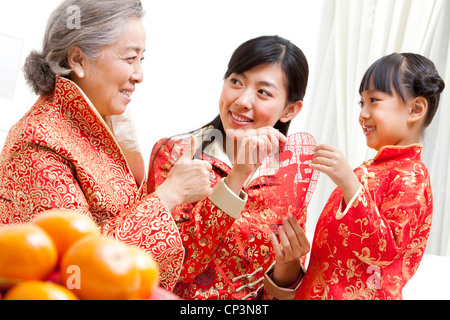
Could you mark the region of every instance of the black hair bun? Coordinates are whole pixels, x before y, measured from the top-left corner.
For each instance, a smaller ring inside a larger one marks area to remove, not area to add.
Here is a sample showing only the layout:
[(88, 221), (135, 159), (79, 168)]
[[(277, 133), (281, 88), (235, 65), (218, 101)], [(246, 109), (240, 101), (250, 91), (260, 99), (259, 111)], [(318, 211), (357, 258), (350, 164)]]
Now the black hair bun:
[(445, 87), (445, 84), (442, 78), (438, 74), (434, 73), (421, 72), (417, 74), (414, 84), (415, 90), (417, 94), (426, 98), (435, 96), (441, 94)]

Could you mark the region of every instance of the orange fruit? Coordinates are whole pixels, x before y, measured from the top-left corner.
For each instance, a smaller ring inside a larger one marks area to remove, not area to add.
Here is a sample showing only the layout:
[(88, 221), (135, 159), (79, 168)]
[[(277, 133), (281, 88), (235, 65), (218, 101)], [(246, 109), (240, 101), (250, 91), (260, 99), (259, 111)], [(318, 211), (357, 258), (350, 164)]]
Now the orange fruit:
[(54, 283), (34, 280), (25, 281), (18, 284), (13, 287), (5, 294), (4, 299), (7, 300), (78, 300), (75, 294), (66, 288), (60, 285)]
[(67, 249), (70, 246), (78, 240), (87, 235), (100, 235), (99, 228), (95, 222), (87, 216), (72, 210), (56, 209), (52, 209), (43, 212), (36, 216), (32, 221), (32, 223), (38, 225), (48, 233), (56, 245), (59, 259), (60, 259)]
[(135, 258), (135, 262), (139, 272), (140, 276), (140, 285), (139, 289), (134, 298), (139, 299), (149, 299), (152, 294), (154, 289), (159, 285), (159, 272), (157, 264), (151, 255), (140, 249), (135, 247), (129, 247), (134, 252)]
[(135, 262), (135, 256), (128, 246), (114, 239), (110, 238), (94, 236), (85, 236), (79, 240), (69, 248), (63, 256), (60, 265), (61, 283), (66, 285), (70, 289), (81, 299), (86, 300), (126, 300), (136, 295), (140, 285), (140, 274)]
[(37, 225), (29, 224), (19, 224), (0, 227), (0, 278), (7, 282), (12, 279), (29, 280), (39, 280), (43, 279), (56, 267), (57, 261), (57, 254), (56, 247), (48, 234)]

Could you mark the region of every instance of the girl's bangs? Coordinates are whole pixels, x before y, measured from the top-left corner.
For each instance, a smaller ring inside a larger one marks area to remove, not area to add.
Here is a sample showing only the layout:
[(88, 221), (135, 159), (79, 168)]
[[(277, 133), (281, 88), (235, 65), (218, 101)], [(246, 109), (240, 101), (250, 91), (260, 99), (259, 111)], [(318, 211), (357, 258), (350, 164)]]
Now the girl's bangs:
[(366, 72), (361, 82), (359, 91), (360, 95), (363, 91), (370, 90), (383, 92), (392, 95), (397, 91), (403, 99), (403, 93), (401, 89), (401, 68), (403, 61), (402, 56), (393, 54), (382, 58), (375, 62)]

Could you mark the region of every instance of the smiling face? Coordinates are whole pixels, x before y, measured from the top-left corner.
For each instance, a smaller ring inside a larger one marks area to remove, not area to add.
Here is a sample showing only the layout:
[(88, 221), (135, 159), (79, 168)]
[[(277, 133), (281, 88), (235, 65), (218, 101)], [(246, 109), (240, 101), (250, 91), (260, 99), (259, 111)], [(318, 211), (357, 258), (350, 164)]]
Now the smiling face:
[(117, 42), (102, 49), (99, 58), (92, 61), (86, 59), (81, 52), (75, 53), (72, 59), (74, 74), (72, 78), (83, 91), (91, 101), (101, 116), (120, 115), (125, 111), (137, 84), (143, 81), (143, 74), (141, 66), (145, 49), (145, 43), (146, 37), (144, 28), (141, 21), (137, 18), (133, 18), (128, 21), (124, 32)]
[(287, 122), (296, 116), (290, 113), (292, 104), (288, 103), (286, 85), (286, 77), (279, 64), (266, 63), (255, 67), (241, 74), (232, 73), (224, 82), (219, 104), (219, 111), (223, 126), (225, 130), (232, 129), (256, 129), (267, 126), (274, 126), (277, 121)]
[(384, 146), (389, 145), (409, 145), (413, 143), (417, 143), (417, 135), (412, 129), (410, 123), (412, 106), (414, 99), (408, 99), (405, 103), (398, 93), (394, 92), (393, 95), (384, 92), (369, 89), (365, 90), (361, 93), (361, 109), (359, 121), (367, 140), (367, 145), (371, 148), (378, 150)]

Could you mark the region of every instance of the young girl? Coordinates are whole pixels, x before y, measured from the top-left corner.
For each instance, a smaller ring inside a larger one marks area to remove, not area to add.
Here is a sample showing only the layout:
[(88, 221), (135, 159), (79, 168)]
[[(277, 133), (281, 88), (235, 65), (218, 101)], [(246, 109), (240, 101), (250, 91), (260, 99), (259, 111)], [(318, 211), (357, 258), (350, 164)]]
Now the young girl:
[[(219, 102), (219, 116), (202, 128), (188, 135), (188, 139), (164, 139), (155, 144), (150, 161), (149, 176), (149, 190), (158, 192), (180, 154), (186, 154), (181, 145), (193, 135), (200, 144), (197, 156), (211, 163), (211, 183), (214, 192), (206, 199), (175, 207), (172, 214), (180, 230), (185, 251), (185, 260), (174, 291), (184, 299), (255, 299), (262, 295), (264, 274), (274, 261), (275, 257), (271, 244), (272, 227), (276, 229), (282, 222), (269, 207), (266, 198), (272, 187), (266, 178), (253, 175), (262, 158), (278, 150), (278, 144), (285, 141), (290, 121), (300, 112), (308, 78), (308, 63), (301, 50), (285, 39), (275, 36), (263, 36), (245, 42), (234, 51), (228, 66)], [(303, 228), (306, 221), (306, 207), (300, 205), (293, 214)], [(257, 146), (256, 157), (251, 158), (253, 146)], [(285, 234), (280, 231), (280, 238)]]
[[(423, 256), (430, 230), (432, 215), (432, 196), (428, 171), (420, 159), (422, 148), (419, 142), (424, 130), (431, 122), (438, 107), (440, 95), (445, 85), (432, 62), (423, 56), (408, 53), (400, 54), (395, 53), (378, 60), (369, 68), (362, 80), (360, 88), (361, 100), (360, 124), (366, 137), (368, 146), (378, 151), (374, 159), (366, 162), (353, 171), (339, 150), (327, 145), (318, 146), (310, 167), (328, 175), (338, 186), (331, 195), (317, 223), (308, 269), (304, 275), (298, 268), (292, 267), (290, 272), (282, 274), (276, 272), (280, 266), (285, 270), (299, 257), (286, 256), (286, 251), (305, 242), (303, 238), (292, 237), (282, 243), (282, 248), (274, 240), (274, 248), (277, 255), (273, 273), (267, 272), (265, 280), (266, 289), (272, 292), (280, 299), (335, 299), (401, 299), (403, 287), (416, 271)], [(289, 232), (295, 234), (297, 229), (288, 226)], [(279, 288), (281, 283), (289, 289)], [(288, 275), (292, 281), (285, 282)], [(294, 220), (291, 226), (297, 226)]]

